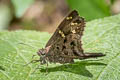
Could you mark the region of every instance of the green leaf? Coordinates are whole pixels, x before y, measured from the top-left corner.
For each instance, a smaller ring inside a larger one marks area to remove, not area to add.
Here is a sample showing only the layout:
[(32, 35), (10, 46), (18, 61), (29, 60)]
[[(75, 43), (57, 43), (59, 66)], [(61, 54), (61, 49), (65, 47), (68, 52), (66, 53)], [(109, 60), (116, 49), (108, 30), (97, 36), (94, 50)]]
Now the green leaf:
[(89, 0), (67, 0), (68, 4), (69, 5), (71, 9), (75, 9), (79, 11), (80, 15), (85, 17), (87, 21), (94, 19), (101, 18), (106, 16), (110, 16), (110, 8), (105, 1), (106, 0), (91, 0), (93, 1)]
[[(32, 55), (36, 54), (36, 53), (40, 48), (44, 47), (50, 36), (49, 34), (44, 32), (28, 31), (18, 31), (8, 32), (6, 31), (0, 32), (0, 76), (1, 80), (109, 80), (120, 80), (120, 54), (120, 13), (119, 15), (108, 17), (102, 19), (92, 20), (94, 21), (87, 22), (84, 34), (82, 38), (83, 47), (86, 53), (87, 52), (101, 52), (106, 55), (105, 57), (97, 58), (98, 59), (80, 60), (75, 60), (75, 64), (66, 64), (66, 66), (61, 64), (49, 64), (49, 66), (44, 65), (40, 65), (40, 69), (38, 69), (34, 72), (35, 68), (41, 63), (33, 63), (26, 66), (23, 66), (32, 60)], [(39, 56), (36, 56), (35, 59), (39, 59)], [(48, 73), (46, 73), (46, 68), (48, 68)], [(20, 43), (24, 43), (25, 44), (20, 44)]]
[(117, 0), (110, 0), (111, 4), (112, 4)]

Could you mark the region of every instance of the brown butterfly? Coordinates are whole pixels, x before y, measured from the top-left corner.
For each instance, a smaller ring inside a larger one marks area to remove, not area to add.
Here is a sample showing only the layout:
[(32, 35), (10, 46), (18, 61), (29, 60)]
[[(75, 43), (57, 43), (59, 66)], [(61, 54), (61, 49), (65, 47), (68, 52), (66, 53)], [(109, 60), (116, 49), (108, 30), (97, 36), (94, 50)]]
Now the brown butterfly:
[(44, 49), (40, 49), (37, 53), (40, 57), (40, 59), (35, 61), (38, 62), (38, 61), (42, 64), (44, 64), (48, 62), (57, 63), (62, 63), (60, 64), (69, 63), (74, 63), (74, 59), (80, 59), (80, 60), (84, 59), (100, 57), (105, 56), (104, 54), (100, 53), (84, 53), (83, 49), (82, 48), (81, 37), (82, 37), (85, 25), (85, 23), (84, 18), (80, 17), (77, 11), (75, 10), (73, 10), (61, 23), (58, 27), (53, 35), (47, 43)]

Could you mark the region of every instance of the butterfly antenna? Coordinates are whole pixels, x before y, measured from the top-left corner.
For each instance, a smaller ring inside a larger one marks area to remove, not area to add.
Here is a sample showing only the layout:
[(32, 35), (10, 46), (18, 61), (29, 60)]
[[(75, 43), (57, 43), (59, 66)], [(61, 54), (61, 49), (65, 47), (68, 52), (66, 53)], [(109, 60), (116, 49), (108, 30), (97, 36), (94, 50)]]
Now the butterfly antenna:
[[(36, 49), (36, 48), (28, 44), (24, 43), (23, 44), (22, 42), (17, 44), (21, 44), (26, 45), (35, 49)], [(34, 55), (33, 54), (32, 59), (36, 56), (38, 55)]]
[(30, 62), (24, 65), (25, 66), (29, 65), (29, 64), (33, 63), (31, 60)]
[[(33, 60), (28, 63), (23, 66), (25, 66), (30, 65), (28, 64), (39, 62), (41, 60)], [(35, 49), (36, 49), (36, 48), (28, 44), (20, 42), (21, 43), (17, 43), (19, 44), (26, 45)], [(38, 54), (34, 55), (33, 54), (32, 59), (36, 56), (38, 56), (36, 55)]]
[(28, 64), (39, 62), (41, 60), (33, 60), (28, 63), (23, 66), (25, 66), (30, 65)]
[(21, 43), (17, 43), (19, 44), (26, 45), (35, 49), (36, 49), (36, 48), (28, 44), (20, 42)]

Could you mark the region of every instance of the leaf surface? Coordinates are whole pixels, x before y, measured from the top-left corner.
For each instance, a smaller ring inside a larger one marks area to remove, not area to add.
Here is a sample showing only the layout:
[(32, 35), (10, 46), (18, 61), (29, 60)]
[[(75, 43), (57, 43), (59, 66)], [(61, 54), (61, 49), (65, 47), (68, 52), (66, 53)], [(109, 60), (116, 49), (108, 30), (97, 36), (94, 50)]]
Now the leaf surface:
[[(120, 30), (120, 14), (114, 16), (108, 17), (87, 22), (85, 29), (84, 34), (82, 38), (83, 47), (86, 53), (87, 52), (101, 52), (106, 55), (105, 57), (97, 58), (98, 59), (80, 60), (75, 60), (75, 64), (68, 64), (64, 65), (60, 64), (49, 64), (48, 69), (48, 73), (46, 73), (46, 65), (40, 65), (40, 69), (35, 70), (36, 68), (40, 63), (33, 63), (26, 66), (24, 65), (28, 63), (32, 60), (32, 55), (35, 55), (39, 48), (44, 48), (44, 47), (46, 43), (49, 39), (51, 35), (47, 33), (43, 32), (29, 31), (15, 31), (11, 32), (5, 31), (0, 32), (0, 79), (3, 80), (109, 80), (119, 80), (120, 78)], [(39, 55), (33, 58), (35, 59), (39, 59)], [(20, 44), (20, 43), (24, 43), (25, 44)]]

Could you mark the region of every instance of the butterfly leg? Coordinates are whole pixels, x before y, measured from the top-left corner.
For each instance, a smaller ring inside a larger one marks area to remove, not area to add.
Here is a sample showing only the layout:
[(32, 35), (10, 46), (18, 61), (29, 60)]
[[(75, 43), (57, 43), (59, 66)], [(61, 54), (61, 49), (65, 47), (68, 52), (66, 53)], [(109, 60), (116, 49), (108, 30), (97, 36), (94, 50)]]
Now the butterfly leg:
[(38, 65), (34, 70), (32, 73), (32, 74), (35, 73), (36, 70), (39, 69), (40, 65)]
[(36, 56), (38, 55), (34, 55), (33, 54), (32, 59)]
[(47, 67), (46, 68), (46, 72), (48, 72), (48, 58), (46, 58), (46, 63)]
[(23, 66), (25, 66), (31, 63), (35, 63), (41, 61), (39, 60), (33, 60), (28, 63)]

